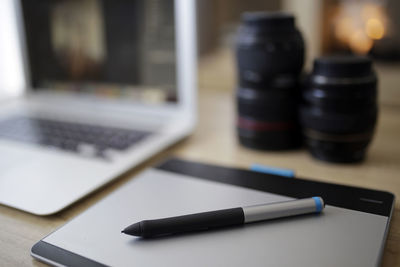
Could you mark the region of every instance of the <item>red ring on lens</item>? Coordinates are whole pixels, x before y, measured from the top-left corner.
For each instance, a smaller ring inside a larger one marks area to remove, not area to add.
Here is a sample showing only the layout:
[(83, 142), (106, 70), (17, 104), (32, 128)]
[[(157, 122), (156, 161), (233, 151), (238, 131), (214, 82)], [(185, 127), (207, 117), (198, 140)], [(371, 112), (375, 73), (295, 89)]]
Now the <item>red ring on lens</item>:
[(282, 131), (289, 130), (295, 128), (295, 124), (292, 122), (275, 122), (261, 121), (240, 117), (238, 117), (237, 123), (238, 127), (243, 129), (257, 131)]

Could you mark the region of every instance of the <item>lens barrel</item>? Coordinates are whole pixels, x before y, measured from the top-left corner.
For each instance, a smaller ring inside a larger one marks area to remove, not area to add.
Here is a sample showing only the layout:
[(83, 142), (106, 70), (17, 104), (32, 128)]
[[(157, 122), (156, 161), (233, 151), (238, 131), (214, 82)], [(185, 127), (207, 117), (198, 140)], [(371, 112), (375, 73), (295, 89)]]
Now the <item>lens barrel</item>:
[(279, 12), (253, 12), (242, 15), (242, 23), (238, 32), (236, 47), (236, 53), (239, 85), (236, 94), (238, 115), (237, 122), (239, 141), (246, 146), (258, 149), (287, 149), (294, 148), (300, 145), (301, 141), (297, 112), (299, 96), (299, 88), (298, 77), (302, 69), (304, 58), (304, 44), (302, 36), (295, 26), (294, 17), (290, 14)]
[(377, 79), (370, 59), (366, 57), (352, 56), (321, 57), (314, 61), (313, 70), (302, 93), (302, 104), (300, 110), (300, 119), (307, 145), (312, 155), (323, 160), (335, 162), (355, 162), (363, 160), (368, 146), (373, 136), (378, 113), (377, 102)]

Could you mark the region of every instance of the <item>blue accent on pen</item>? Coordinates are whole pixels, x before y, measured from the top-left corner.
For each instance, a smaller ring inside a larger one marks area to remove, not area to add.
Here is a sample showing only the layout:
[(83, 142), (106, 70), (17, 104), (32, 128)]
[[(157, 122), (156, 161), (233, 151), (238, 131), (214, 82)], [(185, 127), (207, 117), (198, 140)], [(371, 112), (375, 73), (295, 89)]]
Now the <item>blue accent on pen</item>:
[(323, 205), (320, 198), (318, 197), (311, 197), (314, 199), (316, 206), (316, 212), (318, 213), (322, 211), (323, 207)]
[(289, 178), (293, 178), (295, 175), (293, 170), (280, 168), (267, 166), (265, 165), (257, 164), (253, 164), (250, 166), (250, 170), (257, 172), (263, 173), (276, 175), (283, 176)]

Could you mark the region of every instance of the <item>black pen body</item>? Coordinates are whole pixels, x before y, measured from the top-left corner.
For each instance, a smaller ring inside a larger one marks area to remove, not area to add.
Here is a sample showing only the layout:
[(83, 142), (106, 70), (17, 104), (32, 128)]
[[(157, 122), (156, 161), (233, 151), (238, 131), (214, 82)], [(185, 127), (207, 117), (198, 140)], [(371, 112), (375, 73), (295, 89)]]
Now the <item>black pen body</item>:
[(169, 234), (173, 234), (185, 232), (205, 230), (207, 229), (244, 224), (245, 220), (243, 209), (239, 207), (239, 208), (226, 209), (222, 210), (199, 213), (153, 220), (144, 220), (129, 226), (123, 230), (125, 234), (144, 237), (145, 238)]
[(313, 197), (309, 198), (287, 201), (242, 207), (213, 211), (187, 215), (154, 220), (146, 220), (131, 225), (123, 230), (123, 233), (136, 236), (147, 237), (193, 231), (205, 230), (213, 228), (236, 225), (280, 218), (311, 213), (321, 213), (325, 206), (325, 203), (321, 197)]

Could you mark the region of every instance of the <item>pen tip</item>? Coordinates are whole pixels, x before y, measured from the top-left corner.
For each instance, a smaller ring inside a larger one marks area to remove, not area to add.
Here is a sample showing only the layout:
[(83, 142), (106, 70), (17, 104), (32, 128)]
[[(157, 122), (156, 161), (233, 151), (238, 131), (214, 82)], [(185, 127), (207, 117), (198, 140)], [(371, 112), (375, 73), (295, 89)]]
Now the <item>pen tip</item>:
[(121, 233), (125, 233), (125, 230), (122, 230)]
[(122, 233), (124, 233), (128, 235), (138, 236), (142, 236), (141, 228), (140, 223), (136, 223), (134, 224), (133, 224), (129, 226), (122, 230)]

